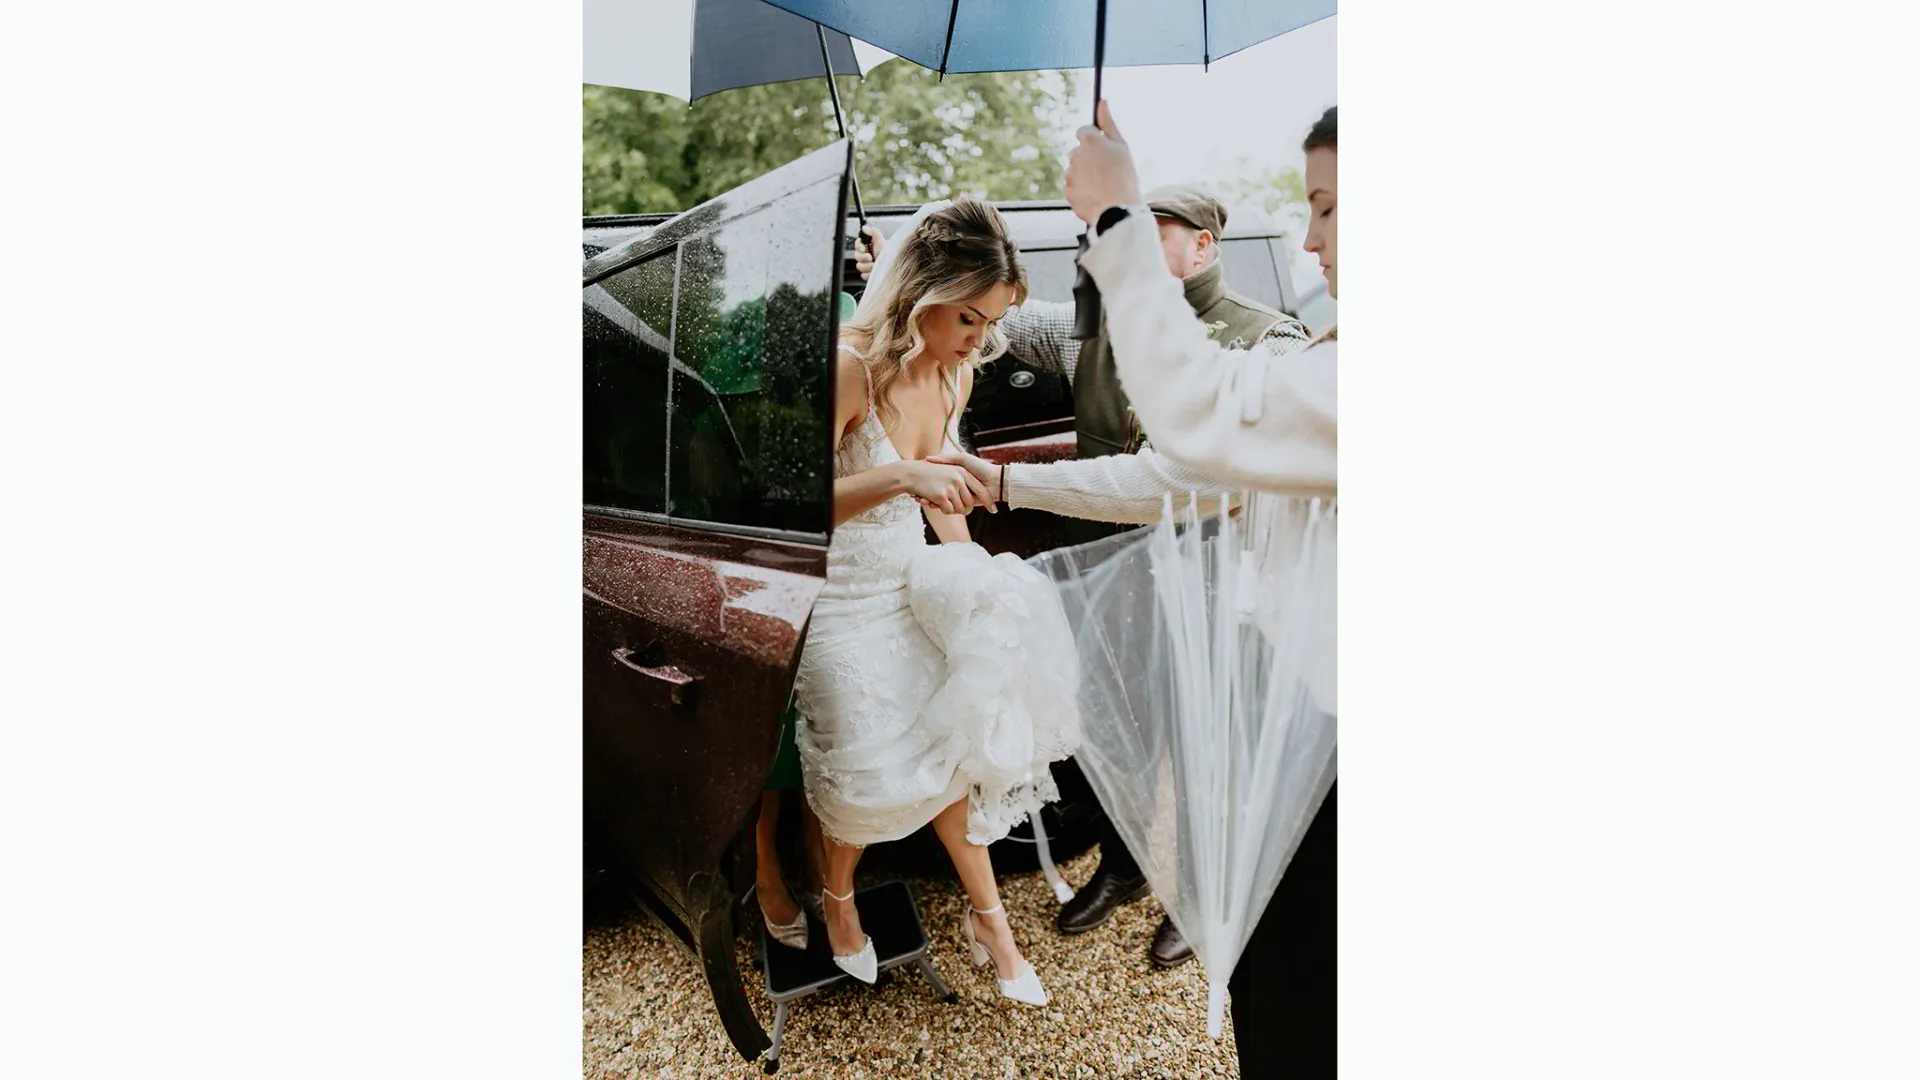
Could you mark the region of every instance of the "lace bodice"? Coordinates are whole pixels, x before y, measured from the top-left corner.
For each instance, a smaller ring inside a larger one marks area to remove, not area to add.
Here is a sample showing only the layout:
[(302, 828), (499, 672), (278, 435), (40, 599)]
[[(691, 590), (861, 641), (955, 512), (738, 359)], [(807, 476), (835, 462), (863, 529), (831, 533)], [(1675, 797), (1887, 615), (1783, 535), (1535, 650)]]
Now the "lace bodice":
[[(902, 493), (844, 521), (835, 528), (828, 552), (826, 595), (847, 598), (872, 595), (904, 586), (907, 560), (916, 550), (927, 545), (921, 509), (915, 498)], [(863, 422), (847, 433), (834, 452), (834, 475), (837, 479), (903, 460), (885, 431), (872, 404), (871, 385), (869, 381), (868, 410)], [(947, 438), (950, 447), (959, 448), (957, 421), (949, 420)], [(858, 358), (859, 354), (844, 344), (840, 349)]]

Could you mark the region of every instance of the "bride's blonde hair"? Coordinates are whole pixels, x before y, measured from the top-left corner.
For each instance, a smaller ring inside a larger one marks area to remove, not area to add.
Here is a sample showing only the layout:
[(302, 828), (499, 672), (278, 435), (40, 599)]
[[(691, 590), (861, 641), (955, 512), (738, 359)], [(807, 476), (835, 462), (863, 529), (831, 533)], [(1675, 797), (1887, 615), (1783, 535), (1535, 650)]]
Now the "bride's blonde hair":
[[(865, 312), (844, 325), (867, 342), (862, 356), (871, 378), (871, 405), (879, 412), (882, 424), (891, 429), (901, 417), (890, 401), (890, 390), (926, 347), (919, 324), (931, 305), (964, 303), (1000, 283), (1014, 287), (1014, 304), (1023, 304), (1027, 295), (1026, 273), (1003, 216), (988, 203), (964, 196), (945, 209), (928, 216), (911, 236), (903, 238), (891, 269)], [(965, 362), (973, 367), (1002, 355), (1008, 343), (998, 323), (991, 324), (975, 357)]]

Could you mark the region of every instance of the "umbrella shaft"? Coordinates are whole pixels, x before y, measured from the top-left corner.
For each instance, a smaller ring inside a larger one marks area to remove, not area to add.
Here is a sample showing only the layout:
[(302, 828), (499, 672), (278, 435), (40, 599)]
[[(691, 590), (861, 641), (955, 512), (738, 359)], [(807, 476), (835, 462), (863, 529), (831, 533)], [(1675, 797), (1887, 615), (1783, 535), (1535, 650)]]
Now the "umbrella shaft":
[(1106, 0), (1097, 0), (1096, 9), (1096, 36), (1094, 58), (1095, 81), (1094, 88), (1094, 124), (1098, 125), (1098, 106), (1102, 96), (1102, 80), (1104, 60), (1104, 47), (1106, 16)]
[[(824, 28), (816, 22), (816, 30), (839, 134), (845, 140), (848, 136), (829, 52), (824, 35)], [(850, 171), (849, 176), (857, 217), (863, 228), (867, 225), (857, 179), (857, 173)]]

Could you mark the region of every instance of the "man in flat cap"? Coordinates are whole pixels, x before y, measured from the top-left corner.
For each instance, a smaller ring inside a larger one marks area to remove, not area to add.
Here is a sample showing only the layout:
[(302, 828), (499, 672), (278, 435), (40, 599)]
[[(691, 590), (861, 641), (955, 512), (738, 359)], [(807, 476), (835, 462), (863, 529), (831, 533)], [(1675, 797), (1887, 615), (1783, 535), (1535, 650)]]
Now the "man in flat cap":
[[(1155, 217), (1168, 272), (1184, 283), (1186, 301), (1216, 341), (1233, 348), (1248, 348), (1265, 338), (1265, 347), (1280, 355), (1309, 345), (1310, 336), (1304, 325), (1284, 313), (1227, 289), (1217, 247), (1227, 222), (1227, 210), (1219, 200), (1195, 184), (1161, 186), (1147, 193), (1144, 200)], [(1073, 337), (1074, 304), (1031, 300), (1003, 318), (1011, 352), (1034, 369), (1065, 375), (1072, 383), (1078, 456), (1084, 458), (1131, 452), (1152, 441), (1139, 427), (1117, 374), (1104, 320), (1098, 337), (1082, 343)], [(1144, 898), (1151, 891), (1141, 869), (1109, 823), (1100, 837), (1101, 863), (1090, 879), (1060, 911), (1056, 925), (1063, 934), (1080, 934), (1105, 924), (1120, 905)], [(1193, 951), (1169, 918), (1163, 918), (1147, 951), (1154, 965), (1169, 969), (1192, 959)], [(1066, 518), (1063, 530), (1074, 543), (1090, 542), (1131, 526)], [(865, 277), (886, 240), (877, 229), (867, 226), (866, 250), (856, 249), (856, 263)]]
[[(1146, 195), (1148, 207), (1154, 213), (1169, 273), (1183, 281), (1186, 301), (1217, 341), (1232, 347), (1250, 347), (1278, 323), (1291, 323), (1302, 348), (1311, 337), (1302, 325), (1281, 312), (1228, 289), (1217, 247), (1227, 222), (1227, 208), (1198, 185), (1182, 184), (1158, 187)], [(1079, 347), (1076, 359), (1062, 358), (1060, 367), (1072, 377), (1079, 457), (1093, 457), (1136, 450), (1143, 440), (1117, 376), (1104, 321), (1100, 336), (1085, 343), (1071, 342), (1071, 304), (1060, 304), (1066, 327), (1056, 335)], [(1026, 357), (1024, 326), (1016, 328), (1016, 318), (1009, 318), (1005, 324), (1012, 346)], [(1017, 314), (1023, 322), (1031, 303)], [(1034, 356), (1044, 352), (1035, 341)]]

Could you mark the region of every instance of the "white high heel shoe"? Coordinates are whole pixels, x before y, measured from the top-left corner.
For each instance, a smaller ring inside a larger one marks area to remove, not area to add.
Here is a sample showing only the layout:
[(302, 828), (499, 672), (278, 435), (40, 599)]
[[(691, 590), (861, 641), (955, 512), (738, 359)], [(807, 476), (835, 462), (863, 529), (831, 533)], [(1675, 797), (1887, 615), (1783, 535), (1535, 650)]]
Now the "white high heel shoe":
[[(1049, 998), (1030, 963), (1022, 958), (1020, 971), (1013, 980), (995, 978), (1000, 992), (1005, 997), (1028, 1005), (1043, 1006), (1048, 1004)], [(963, 916), (963, 931), (971, 947), (973, 961), (978, 965), (984, 966), (992, 963), (992, 958), (986, 947), (976, 939), (971, 922), (971, 914), (990, 914), (1003, 911), (1003, 905), (997, 904), (993, 908), (982, 910), (973, 909), (969, 906)]]
[[(760, 907), (768, 933), (773, 939), (786, 946), (804, 952), (809, 945), (809, 935), (807, 914), (804, 908), (798, 911), (792, 922), (783, 924), (774, 922), (767, 913), (764, 907)], [(755, 886), (756, 906), (758, 901), (757, 886)]]
[[(877, 978), (877, 954), (871, 937), (863, 934), (863, 946), (857, 953), (844, 956), (836, 954), (832, 956), (834, 964), (856, 979), (868, 984), (874, 983)], [(850, 902), (854, 895), (853, 891), (841, 896), (823, 888), (823, 897), (830, 897), (839, 902)]]

